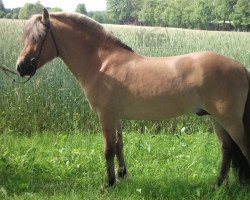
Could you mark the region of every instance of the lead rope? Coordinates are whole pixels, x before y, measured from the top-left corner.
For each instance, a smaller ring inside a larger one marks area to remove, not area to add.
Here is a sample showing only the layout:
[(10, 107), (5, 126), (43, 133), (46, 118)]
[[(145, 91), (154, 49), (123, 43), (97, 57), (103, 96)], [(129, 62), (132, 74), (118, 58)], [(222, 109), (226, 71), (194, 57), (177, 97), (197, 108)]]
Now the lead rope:
[(11, 70), (5, 67), (0, 65), (0, 69), (4, 72), (6, 76), (14, 82), (17, 83), (25, 83), (29, 81), (32, 76), (30, 76), (27, 78), (28, 79), (22, 82), (23, 81), (17, 81), (15, 78), (11, 77), (9, 73), (13, 74), (17, 76), (19, 76), (19, 74), (14, 71)]

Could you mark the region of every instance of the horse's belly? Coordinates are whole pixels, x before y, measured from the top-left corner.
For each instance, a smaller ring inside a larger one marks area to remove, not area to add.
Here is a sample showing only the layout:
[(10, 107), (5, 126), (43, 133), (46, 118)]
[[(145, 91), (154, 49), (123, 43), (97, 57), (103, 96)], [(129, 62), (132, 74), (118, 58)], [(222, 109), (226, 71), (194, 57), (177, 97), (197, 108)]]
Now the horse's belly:
[(156, 102), (145, 102), (141, 101), (137, 102), (131, 102), (131, 104), (127, 105), (125, 109), (120, 113), (120, 117), (126, 119), (141, 119), (154, 120), (158, 120), (170, 118), (178, 116), (187, 113), (194, 112), (198, 108), (197, 101), (189, 98), (189, 100), (188, 101), (178, 100), (172, 99), (174, 100), (163, 100)]

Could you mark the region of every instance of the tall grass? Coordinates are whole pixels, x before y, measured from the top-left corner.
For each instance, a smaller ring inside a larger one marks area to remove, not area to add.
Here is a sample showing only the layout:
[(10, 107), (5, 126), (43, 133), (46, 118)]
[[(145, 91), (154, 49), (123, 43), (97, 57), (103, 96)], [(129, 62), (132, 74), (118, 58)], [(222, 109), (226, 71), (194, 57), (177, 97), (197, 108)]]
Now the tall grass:
[[(90, 110), (87, 102), (77, 82), (67, 68), (60, 59), (56, 59), (41, 69), (31, 81), (25, 84), (14, 83), (5, 76), (4, 73), (0, 73), (0, 94), (1, 98), (0, 103), (0, 132), (11, 132), (30, 133), (36, 131), (89, 131), (93, 132), (98, 131), (98, 123), (95, 114)], [(139, 53), (150, 56), (168, 56), (206, 50), (214, 51), (236, 59), (245, 65), (250, 67), (250, 49), (248, 44), (250, 44), (250, 33), (224, 32), (217, 32), (197, 31), (166, 28), (119, 26), (106, 25), (106, 28), (110, 30), (118, 37)], [(126, 131), (138, 131), (143, 133), (152, 132), (170, 132), (174, 133), (185, 132), (190, 133), (197, 132), (201, 130), (208, 131), (210, 126), (207, 118), (199, 118), (194, 115), (189, 115), (173, 119), (160, 122), (136, 121), (123, 123)], [(0, 20), (0, 64), (10, 66), (14, 69), (15, 63), (19, 53), (22, 48), (22, 30), (24, 23), (23, 21), (7, 20)]]

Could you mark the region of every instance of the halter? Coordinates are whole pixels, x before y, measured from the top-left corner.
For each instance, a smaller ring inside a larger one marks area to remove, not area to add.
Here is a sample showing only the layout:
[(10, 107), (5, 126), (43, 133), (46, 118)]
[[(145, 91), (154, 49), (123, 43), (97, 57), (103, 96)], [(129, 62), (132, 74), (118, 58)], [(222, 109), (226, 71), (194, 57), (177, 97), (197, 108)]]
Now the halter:
[[(54, 35), (52, 31), (51, 32), (51, 27), (49, 23), (47, 24), (45, 24), (41, 22), (45, 28), (45, 35), (40, 46), (40, 48), (36, 56), (32, 58), (31, 57), (30, 63), (31, 61), (31, 65), (33, 68), (35, 72), (38, 68), (37, 65), (38, 67), (38, 62), (40, 58), (40, 56), (44, 46), (48, 33), (50, 33), (56, 49), (57, 54), (56, 55), (57, 58), (59, 56), (59, 52), (58, 47), (56, 43)], [(34, 75), (30, 75), (30, 76), (27, 81), (33, 76)]]
[[(35, 72), (38, 69), (37, 64), (38, 66), (38, 61), (39, 59), (44, 46), (45, 41), (49, 32), (50, 32), (51, 35), (54, 43), (55, 49), (56, 47), (56, 53), (57, 51), (56, 57), (60, 56), (59, 55), (59, 52), (58, 47), (56, 43), (54, 35), (52, 31), (51, 32), (51, 28), (50, 24), (45, 24), (41, 22), (45, 28), (45, 35), (40, 46), (40, 48), (36, 56), (32, 58), (31, 58), (30, 62)], [(15, 75), (19, 75), (17, 73), (5, 67), (0, 65), (0, 69), (4, 71), (4, 72), (8, 77), (12, 79), (12, 77), (7, 73), (11, 73)], [(21, 83), (25, 83), (29, 81), (34, 74), (32, 74), (23, 82), (15, 81), (17, 80), (13, 79), (13, 82)]]
[(19, 76), (19, 74), (14, 71), (11, 70), (5, 67), (0, 65), (0, 68), (10, 80), (11, 78), (13, 82), (20, 83), (25, 83), (29, 81), (32, 76), (31, 76), (27, 79), (24, 81), (17, 81), (17, 80), (8, 74), (10, 73), (17, 76)]
[[(59, 55), (59, 52), (58, 47), (56, 43), (54, 35), (52, 31), (51, 32), (51, 28), (50, 24), (45, 24), (41, 22), (45, 28), (45, 35), (40, 46), (40, 48), (36, 56), (32, 58), (31, 58), (30, 62), (35, 72), (38, 69), (37, 64), (38, 66), (38, 61), (39, 59), (44, 46), (45, 41), (49, 32), (50, 32), (52, 39), (54, 43), (55, 49), (56, 47), (56, 53), (57, 51), (56, 57), (60, 56)], [(5, 67), (0, 65), (0, 69), (3, 70), (3, 71), (7, 76), (8, 77), (12, 79), (12, 77), (7, 73), (11, 73), (18, 76), (19, 75), (15, 72)], [(25, 83), (29, 81), (34, 74), (32, 74), (23, 82), (15, 81), (17, 80), (13, 79), (13, 82), (21, 83)]]

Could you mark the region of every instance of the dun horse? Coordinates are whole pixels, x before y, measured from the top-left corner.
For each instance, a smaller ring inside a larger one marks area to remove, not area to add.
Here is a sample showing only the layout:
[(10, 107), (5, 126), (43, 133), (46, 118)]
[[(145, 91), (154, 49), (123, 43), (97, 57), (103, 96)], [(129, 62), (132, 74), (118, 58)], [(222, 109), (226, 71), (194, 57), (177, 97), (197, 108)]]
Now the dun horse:
[(104, 150), (106, 162), (108, 182), (110, 186), (116, 182), (115, 174), (114, 159), (116, 155), (118, 162), (118, 177), (123, 178), (128, 174), (123, 154), (123, 145), (121, 124), (120, 119), (148, 119), (159, 120), (177, 116), (186, 113), (195, 113), (199, 115), (210, 115), (221, 145), (222, 162), (216, 184), (221, 185), (223, 181), (228, 175), (231, 165), (235, 170), (240, 182), (250, 182), (250, 122), (250, 101), (249, 88), (250, 74), (242, 64), (230, 58), (210, 52), (201, 52), (178, 56), (158, 58), (152, 57), (145, 57), (136, 53), (98, 23), (83, 15), (63, 13), (49, 13), (45, 8), (43, 14), (34, 16), (26, 22), (24, 30), (24, 47), (19, 56), (17, 63), (17, 69), (21, 76), (33, 76), (37, 70), (49, 61), (56, 57), (60, 57), (69, 68), (80, 84), (92, 109), (98, 116), (104, 140)]

